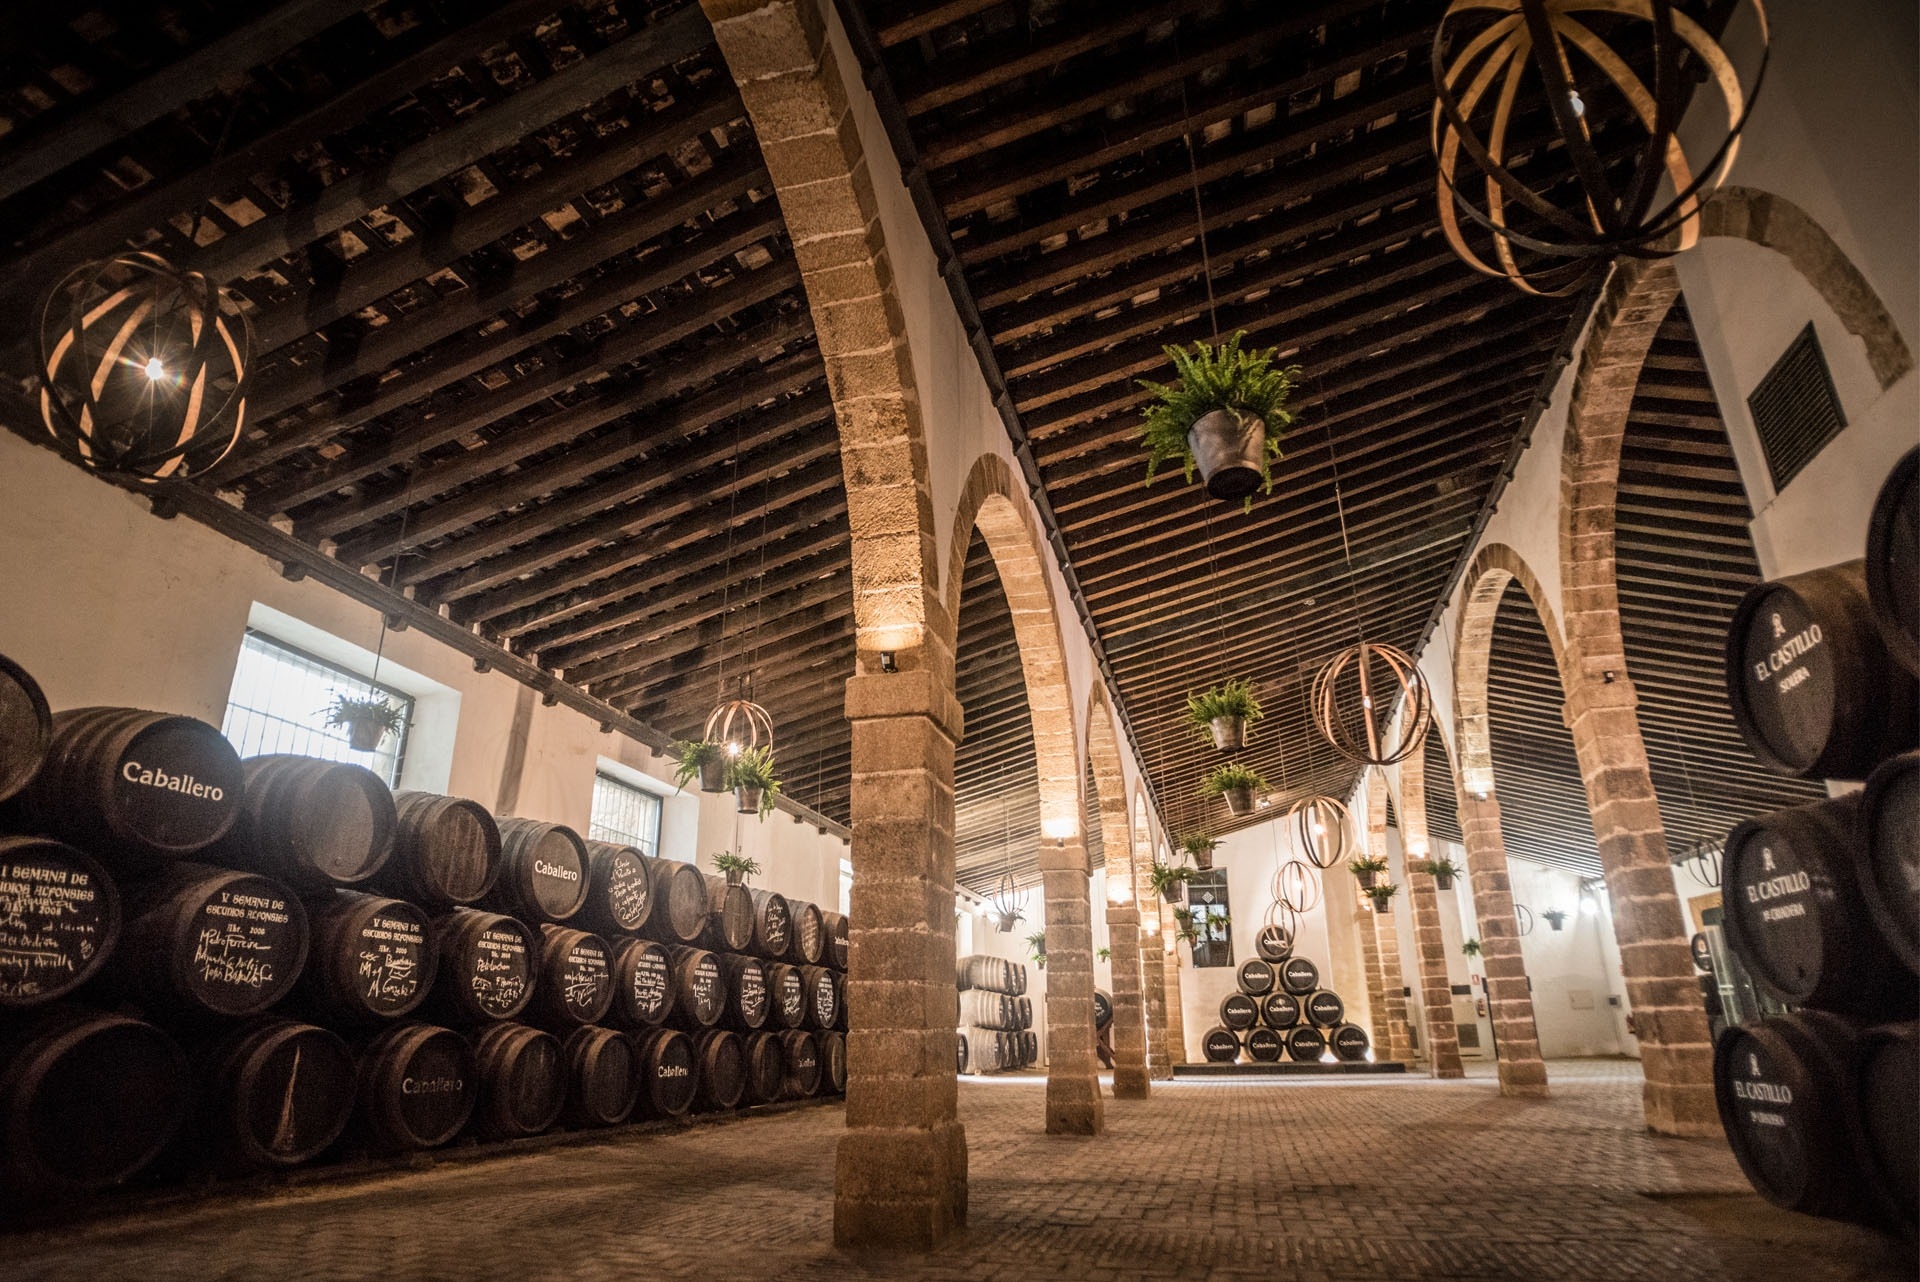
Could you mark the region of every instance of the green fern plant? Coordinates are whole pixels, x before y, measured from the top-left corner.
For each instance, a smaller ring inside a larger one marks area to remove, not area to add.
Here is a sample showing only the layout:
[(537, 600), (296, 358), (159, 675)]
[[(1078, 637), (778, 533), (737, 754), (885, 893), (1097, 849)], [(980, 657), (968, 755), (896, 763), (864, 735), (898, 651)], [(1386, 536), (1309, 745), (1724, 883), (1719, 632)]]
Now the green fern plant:
[[(1196, 420), (1214, 410), (1227, 410), (1238, 420), (1258, 416), (1266, 425), (1265, 445), (1261, 465), (1263, 494), (1272, 492), (1271, 463), (1283, 457), (1279, 441), (1293, 418), (1284, 406), (1300, 371), (1297, 366), (1278, 367), (1276, 349), (1243, 350), (1244, 330), (1215, 347), (1201, 341), (1190, 350), (1176, 345), (1162, 349), (1174, 365), (1178, 380), (1168, 385), (1142, 379), (1138, 384), (1155, 397), (1144, 410), (1142, 441), (1149, 454), (1147, 484), (1151, 484), (1163, 464), (1178, 461), (1189, 484), (1197, 468), (1186, 434)], [(1249, 494), (1244, 508), (1250, 511), (1252, 498)]]
[(1218, 686), (1187, 696), (1188, 726), (1203, 737), (1209, 732), (1212, 722), (1219, 718), (1240, 717), (1250, 724), (1262, 717), (1262, 709), (1251, 682), (1244, 679), (1232, 679)]
[(1251, 767), (1238, 763), (1230, 763), (1216, 769), (1202, 781), (1201, 788), (1203, 795), (1210, 797), (1220, 796), (1229, 791), (1240, 789), (1250, 789), (1256, 792), (1264, 791), (1267, 786), (1263, 776)]

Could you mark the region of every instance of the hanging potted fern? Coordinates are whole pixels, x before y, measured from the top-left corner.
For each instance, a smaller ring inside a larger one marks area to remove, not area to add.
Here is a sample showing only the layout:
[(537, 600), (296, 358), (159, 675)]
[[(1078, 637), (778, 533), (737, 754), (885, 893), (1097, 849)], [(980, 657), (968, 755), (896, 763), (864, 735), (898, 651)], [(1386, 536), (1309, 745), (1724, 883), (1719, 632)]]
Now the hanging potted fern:
[(1387, 914), (1391, 912), (1391, 903), (1399, 888), (1395, 883), (1388, 882), (1368, 885), (1364, 892), (1372, 902), (1373, 910), (1376, 914)]
[(1026, 936), (1026, 941), (1029, 947), (1031, 957), (1037, 969), (1044, 970), (1047, 962), (1046, 935), (1044, 931), (1036, 931)]
[(1163, 463), (1179, 462), (1190, 484), (1197, 469), (1209, 495), (1222, 500), (1242, 499), (1250, 512), (1254, 491), (1272, 491), (1271, 463), (1281, 457), (1279, 439), (1292, 418), (1285, 407), (1298, 367), (1275, 367), (1276, 350), (1242, 350), (1243, 330), (1217, 347), (1199, 342), (1190, 350), (1175, 345), (1164, 348), (1179, 377), (1170, 385), (1140, 379), (1140, 385), (1155, 396), (1144, 412), (1143, 442), (1149, 453), (1148, 484)]
[(761, 874), (762, 868), (754, 858), (731, 852), (722, 852), (714, 855), (712, 861), (715, 869), (723, 874), (729, 885), (745, 885), (748, 877)]
[(1477, 938), (1469, 938), (1462, 943), (1461, 950), (1462, 954), (1470, 959), (1482, 955), (1483, 949)]
[(1210, 737), (1216, 750), (1223, 752), (1236, 751), (1244, 747), (1247, 727), (1262, 716), (1261, 708), (1250, 681), (1235, 679), (1197, 694), (1189, 694), (1187, 698), (1188, 725), (1203, 737)]
[(1445, 891), (1452, 889), (1454, 879), (1460, 870), (1458, 865), (1451, 858), (1442, 858), (1419, 862), (1414, 865), (1417, 869), (1435, 878), (1436, 890)]
[(1225, 799), (1230, 813), (1235, 817), (1245, 817), (1253, 813), (1256, 805), (1256, 794), (1267, 789), (1266, 781), (1256, 770), (1239, 763), (1230, 763), (1214, 770), (1202, 783), (1202, 794), (1209, 797), (1219, 796)]
[(728, 762), (724, 745), (716, 742), (702, 740), (698, 741), (676, 742), (669, 750), (676, 764), (674, 779), (677, 788), (683, 788), (697, 776), (700, 780), (699, 789), (703, 792), (717, 793), (728, 791), (727, 774)]
[(1385, 858), (1373, 856), (1364, 856), (1348, 860), (1347, 868), (1358, 880), (1362, 888), (1369, 891), (1374, 887), (1379, 875), (1387, 870), (1388, 862)]
[(1211, 870), (1213, 863), (1213, 854), (1219, 843), (1217, 839), (1205, 834), (1191, 834), (1181, 838), (1179, 845), (1181, 852), (1190, 858), (1195, 869), (1201, 871)]
[(1169, 865), (1156, 860), (1152, 865), (1149, 873), (1150, 883), (1167, 903), (1179, 902), (1185, 885), (1195, 876), (1195, 870), (1184, 866)]
[(743, 814), (757, 814), (762, 820), (773, 810), (775, 798), (781, 790), (781, 784), (775, 772), (772, 751), (769, 747), (746, 748), (727, 763), (726, 782), (734, 791), (737, 811)]
[(337, 692), (327, 711), (326, 726), (346, 728), (350, 747), (356, 751), (368, 752), (376, 750), (388, 735), (398, 732), (404, 721), (404, 712), (377, 694), (361, 698)]

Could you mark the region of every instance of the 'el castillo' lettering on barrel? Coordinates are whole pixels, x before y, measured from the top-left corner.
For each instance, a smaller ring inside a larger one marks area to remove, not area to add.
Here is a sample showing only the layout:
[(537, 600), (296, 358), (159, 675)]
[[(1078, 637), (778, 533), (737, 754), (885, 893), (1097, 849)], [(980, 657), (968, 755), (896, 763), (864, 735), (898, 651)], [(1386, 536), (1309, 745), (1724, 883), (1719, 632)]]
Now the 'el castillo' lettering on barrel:
[[(1763, 659), (1754, 663), (1756, 680), (1763, 684), (1785, 669), (1795, 669), (1780, 683), (1779, 690), (1785, 693), (1809, 678), (1806, 669), (1796, 665), (1820, 645), (1824, 638), (1819, 623), (1813, 623), (1779, 644)], [(1778, 612), (1770, 616), (1774, 638), (1785, 637), (1786, 630)]]

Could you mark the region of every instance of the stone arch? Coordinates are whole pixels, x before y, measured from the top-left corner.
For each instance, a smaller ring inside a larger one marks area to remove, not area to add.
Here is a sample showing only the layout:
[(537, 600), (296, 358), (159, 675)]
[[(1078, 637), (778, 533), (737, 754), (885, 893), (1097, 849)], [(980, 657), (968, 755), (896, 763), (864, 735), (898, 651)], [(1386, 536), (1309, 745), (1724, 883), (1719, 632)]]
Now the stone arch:
[(1520, 554), (1506, 544), (1490, 543), (1481, 548), (1467, 574), (1457, 628), (1453, 678), (1457, 756), (1453, 759), (1462, 789), (1475, 795), (1491, 795), (1495, 786), (1490, 743), (1487, 695), (1492, 630), (1501, 599), (1509, 583), (1518, 580), (1539, 615), (1566, 688), (1565, 646), (1550, 601), (1533, 570)]
[(1088, 699), (1084, 738), (1099, 803), (1098, 816), (1106, 862), (1106, 908), (1113, 993), (1112, 1041), (1115, 1098), (1146, 1098), (1149, 1092), (1143, 1000), (1144, 973), (1136, 899), (1137, 889), (1128, 801), (1119, 743), (1104, 686), (1096, 681)]

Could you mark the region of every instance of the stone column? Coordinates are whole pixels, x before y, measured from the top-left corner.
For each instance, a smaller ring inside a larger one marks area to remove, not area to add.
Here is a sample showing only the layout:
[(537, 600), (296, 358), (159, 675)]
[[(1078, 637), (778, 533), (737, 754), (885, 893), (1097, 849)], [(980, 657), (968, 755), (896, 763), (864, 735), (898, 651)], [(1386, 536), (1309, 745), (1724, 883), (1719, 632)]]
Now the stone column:
[[(1117, 1099), (1145, 1099), (1150, 1092), (1143, 1013), (1143, 972), (1137, 912), (1130, 901), (1109, 904), (1106, 911), (1113, 980), (1113, 1020), (1110, 1033), (1114, 1059), (1113, 1095)], [(1109, 864), (1109, 876), (1113, 875), (1118, 866)]]
[[(1400, 1057), (1392, 1052), (1386, 1012), (1386, 1001), (1377, 930), (1373, 912), (1363, 910), (1354, 914), (1360, 938), (1373, 1037), (1382, 1056), (1392, 1060)], [(1328, 913), (1338, 911), (1337, 906), (1329, 902)]]
[(1174, 939), (1175, 926), (1168, 906), (1155, 895), (1156, 910), (1160, 917), (1160, 932), (1151, 942), (1162, 949), (1164, 990), (1166, 1009), (1168, 1072), (1170, 1078), (1172, 1066), (1187, 1062), (1181, 991), (1181, 965), (1177, 946), (1171, 950), (1166, 949), (1167, 942)]
[(1046, 1094), (1046, 1127), (1049, 1134), (1097, 1135), (1103, 1127), (1103, 1111), (1096, 1072), (1091, 925), (1086, 851), (1082, 841), (1043, 839), (1039, 854), (1045, 890), (1048, 994), (1046, 1004), (1048, 1071)]
[(1416, 956), (1426, 1013), (1427, 1044), (1430, 1072), (1436, 1078), (1450, 1079), (1464, 1077), (1453, 1010), (1451, 987), (1434, 877), (1414, 866), (1430, 856), (1424, 801), (1424, 761), (1418, 752), (1400, 766), (1403, 851), (1414, 930)]
[(1490, 793), (1482, 797), (1457, 789), (1459, 819), (1463, 836), (1496, 1047), (1499, 1084), (1502, 1095), (1542, 1097), (1548, 1094), (1548, 1083), (1518, 934), (1497, 800)]
[(949, 682), (925, 670), (856, 676), (848, 681), (846, 710), (852, 729), (851, 801), (853, 881), (849, 919), (850, 935), (847, 1131), (837, 1148), (835, 1238), (837, 1246), (926, 1249), (964, 1225), (967, 1205), (967, 1157), (964, 1131), (957, 1120), (956, 1045), (953, 1025), (954, 949), (953, 769), (962, 713)]
[[(1409, 1063), (1422, 1053), (1415, 1050), (1410, 1032), (1403, 973), (1400, 959), (1397, 934), (1389, 917), (1375, 922), (1381, 962), (1382, 980), (1389, 1048), (1393, 1059)], [(1365, 905), (1359, 911), (1372, 915), (1371, 905)]]
[(1181, 1059), (1169, 1030), (1165, 956), (1160, 896), (1151, 883), (1152, 841), (1144, 805), (1136, 803), (1132, 865), (1133, 879), (1133, 900), (1142, 977), (1143, 1012), (1146, 1029), (1147, 1072), (1151, 1080), (1170, 1080), (1172, 1064)]

